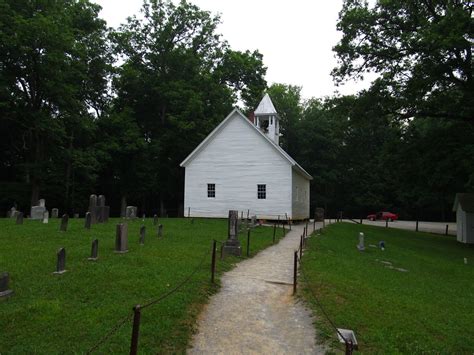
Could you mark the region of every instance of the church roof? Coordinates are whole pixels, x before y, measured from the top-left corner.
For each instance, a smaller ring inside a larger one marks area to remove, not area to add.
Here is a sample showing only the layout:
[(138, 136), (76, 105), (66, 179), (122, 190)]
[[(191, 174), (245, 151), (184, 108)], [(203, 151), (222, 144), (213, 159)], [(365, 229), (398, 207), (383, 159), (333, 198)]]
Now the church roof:
[(242, 119), (247, 124), (253, 129), (280, 154), (292, 165), (292, 167), (308, 180), (313, 180), (312, 176), (307, 172), (287, 153), (278, 145), (275, 143), (263, 133), (253, 124), (247, 119), (239, 109), (235, 108), (196, 148), (181, 162), (180, 166), (184, 167), (203, 149), (209, 144), (213, 137), (217, 135), (227, 124), (231, 120), (235, 113), (237, 113), (238, 118)]
[(454, 201), (453, 211), (457, 210), (458, 205), (461, 205), (462, 210), (468, 213), (474, 213), (474, 193), (457, 193), (455, 197), (455, 203)]
[(277, 115), (277, 112), (273, 104), (269, 95), (265, 93), (265, 95), (254, 112), (255, 115)]

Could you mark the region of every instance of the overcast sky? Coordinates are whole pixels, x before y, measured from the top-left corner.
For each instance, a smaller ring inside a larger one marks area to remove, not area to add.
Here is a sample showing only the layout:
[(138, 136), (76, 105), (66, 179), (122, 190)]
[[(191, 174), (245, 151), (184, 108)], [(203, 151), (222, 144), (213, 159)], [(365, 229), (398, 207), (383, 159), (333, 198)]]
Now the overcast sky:
[[(276, 82), (301, 86), (303, 98), (330, 96), (337, 90), (342, 94), (353, 94), (368, 84), (351, 82), (336, 88), (329, 73), (336, 64), (332, 48), (341, 36), (336, 29), (338, 14), (342, 6), (342, 0), (329, 0), (325, 1), (309, 0), (276, 1), (266, 0), (190, 0), (204, 10), (220, 14), (222, 23), (218, 30), (234, 50), (257, 50), (263, 54), (263, 60), (267, 70), (266, 79), (269, 85)], [(101, 17), (106, 20), (109, 26), (116, 27), (125, 21), (127, 17), (138, 13), (143, 0), (92, 0), (102, 6)]]

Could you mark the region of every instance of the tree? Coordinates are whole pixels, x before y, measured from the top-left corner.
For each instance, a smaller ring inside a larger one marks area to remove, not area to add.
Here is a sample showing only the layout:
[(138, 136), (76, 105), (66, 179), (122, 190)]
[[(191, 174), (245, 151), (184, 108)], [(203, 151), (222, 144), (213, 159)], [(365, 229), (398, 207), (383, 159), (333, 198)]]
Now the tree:
[(397, 100), (398, 106), (394, 112), (401, 118), (422, 117), (433, 117), (463, 120), (474, 123), (474, 89), (472, 47), (474, 35), (474, 20), (472, 16), (473, 5), (471, 1), (455, 0), (442, 1), (438, 0), (409, 1), (395, 0), (379, 0), (372, 8), (363, 0), (345, 0), (337, 27), (344, 34), (334, 49), (339, 60), (339, 66), (333, 70), (333, 77), (340, 82), (349, 77), (361, 77), (368, 72), (375, 72), (380, 75), (375, 84), (387, 91)]
[(7, 112), (0, 118), (16, 131), (15, 136), (9, 137), (11, 154), (18, 159), (16, 163), (17, 174), (24, 176), (24, 181), (31, 186), (31, 205), (36, 204), (42, 187), (47, 183), (49, 173), (64, 169), (63, 177), (66, 200), (69, 200), (71, 176), (74, 163), (81, 160), (74, 150), (77, 136), (83, 129), (87, 130), (91, 119), (89, 111), (94, 109), (98, 114), (105, 104), (109, 63), (107, 48), (105, 22), (97, 17), (100, 7), (85, 0), (40, 1), (20, 0), (0, 0), (0, 110)]

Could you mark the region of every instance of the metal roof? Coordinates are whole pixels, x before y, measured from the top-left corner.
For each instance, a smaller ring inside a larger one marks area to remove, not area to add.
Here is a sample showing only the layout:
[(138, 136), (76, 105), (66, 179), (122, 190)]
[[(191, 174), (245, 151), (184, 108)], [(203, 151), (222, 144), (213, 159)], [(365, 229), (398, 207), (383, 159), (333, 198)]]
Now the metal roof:
[(265, 93), (265, 95), (254, 112), (255, 115), (277, 115), (277, 112), (273, 104), (269, 95)]
[(457, 193), (455, 197), (455, 199), (453, 207), (453, 211), (457, 210), (458, 205), (461, 205), (462, 210), (469, 213), (474, 213), (474, 193)]

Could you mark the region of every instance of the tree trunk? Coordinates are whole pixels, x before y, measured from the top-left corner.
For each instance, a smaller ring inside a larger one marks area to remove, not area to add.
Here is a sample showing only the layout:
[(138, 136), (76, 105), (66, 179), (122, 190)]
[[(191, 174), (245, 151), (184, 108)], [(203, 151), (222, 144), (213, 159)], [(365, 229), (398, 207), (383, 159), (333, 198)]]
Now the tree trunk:
[(30, 172), (32, 176), (31, 176), (31, 206), (37, 206), (40, 195), (40, 183), (38, 175), (38, 165), (41, 161), (41, 151), (42, 153), (41, 139), (39, 134), (36, 130), (34, 133), (34, 141), (33, 164), (33, 168)]

